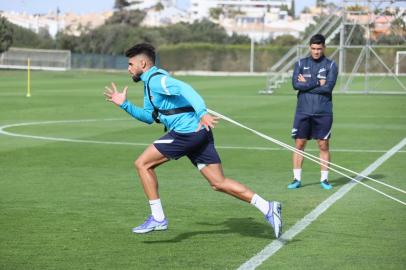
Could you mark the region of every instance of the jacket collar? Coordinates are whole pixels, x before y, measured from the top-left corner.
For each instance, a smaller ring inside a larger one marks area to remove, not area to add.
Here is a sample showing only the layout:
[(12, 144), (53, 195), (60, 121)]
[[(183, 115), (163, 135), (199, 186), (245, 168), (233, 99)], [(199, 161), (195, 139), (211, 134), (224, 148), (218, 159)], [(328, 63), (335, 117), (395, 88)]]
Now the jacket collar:
[(313, 59), (310, 55), (310, 59), (314, 62), (319, 63), (324, 60), (325, 56), (323, 55), (318, 59)]
[(152, 66), (152, 67), (141, 75), (141, 80), (145, 83), (147, 82), (150, 76), (154, 73), (158, 71), (158, 68), (156, 66)]

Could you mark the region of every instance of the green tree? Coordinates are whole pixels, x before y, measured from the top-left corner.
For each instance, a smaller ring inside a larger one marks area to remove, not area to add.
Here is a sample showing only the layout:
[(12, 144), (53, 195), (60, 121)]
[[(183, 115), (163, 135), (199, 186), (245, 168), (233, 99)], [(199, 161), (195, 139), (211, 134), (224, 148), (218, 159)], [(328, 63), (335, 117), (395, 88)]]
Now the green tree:
[(159, 1), (155, 6), (155, 11), (159, 12), (163, 10), (165, 9), (163, 8), (165, 8), (163, 4)]
[(12, 27), (5, 17), (0, 16), (0, 53), (7, 51), (13, 42), (13, 31)]
[(230, 8), (228, 9), (227, 10), (227, 17), (232, 18), (234, 18), (241, 15), (245, 15), (246, 13), (240, 10), (241, 9)]
[(402, 36), (391, 33), (392, 34), (387, 35), (383, 35), (379, 37), (379, 39), (374, 43), (381, 45), (403, 45), (405, 44), (405, 40), (404, 36)]
[(12, 42), (10, 46), (18, 47), (35, 48), (44, 49), (55, 48), (55, 42), (49, 34), (48, 29), (40, 29), (39, 34), (36, 33), (30, 30), (16, 25), (8, 22), (12, 30)]
[(326, 7), (326, 0), (316, 0), (316, 6), (319, 7)]
[(335, 3), (331, 2), (330, 2), (326, 4), (326, 7), (332, 12), (338, 9), (338, 7)]
[(160, 29), (160, 31), (162, 35), (168, 44), (178, 44), (187, 41), (192, 40), (192, 33), (190, 28), (188, 24), (184, 23), (176, 23), (178, 24), (169, 25), (166, 27)]
[(291, 46), (289, 47), (296, 45), (300, 42), (300, 39), (293, 37), (295, 36), (289, 35), (283, 35), (276, 37), (277, 38), (271, 40), (270, 42), (272, 45), (281, 46)]
[(80, 41), (81, 43), (80, 37), (78, 37), (61, 32), (59, 32), (56, 36), (56, 41), (55, 39), (57, 49), (71, 50), (72, 52), (76, 52), (76, 51), (79, 46)]
[(406, 37), (406, 23), (403, 17), (406, 16), (406, 11), (405, 14), (401, 14), (401, 16), (395, 18), (391, 23), (391, 27), (394, 34), (399, 35), (405, 37)]
[[(148, 42), (158, 47), (168, 44), (193, 43), (228, 44), (249, 44), (250, 40), (247, 36), (242, 36), (234, 33), (230, 36), (226, 33), (225, 29), (218, 25), (207, 20), (197, 21), (191, 24), (187, 23), (180, 23), (163, 27), (148, 28), (139, 26), (139, 22), (131, 21), (135, 18), (134, 17), (114, 20), (112, 18), (103, 25), (95, 29), (86, 28), (80, 36), (76, 36), (61, 32), (53, 40), (46, 29), (41, 29), (38, 34), (18, 26), (12, 24), (13, 34), (13, 46), (32, 48), (54, 48), (70, 50), (79, 53), (87, 53), (108, 54), (112, 55), (123, 54), (131, 45), (141, 42)], [(119, 11), (115, 13), (121, 14)]]
[(39, 42), (38, 45), (39, 48), (47, 49), (51, 49), (55, 48), (55, 42), (51, 36), (47, 28), (40, 28), (37, 35), (38, 35)]
[(250, 44), (251, 40), (250, 37), (243, 35), (239, 35), (233, 32), (233, 34), (229, 37), (227, 39), (226, 43), (229, 44)]
[(228, 36), (224, 28), (206, 19), (203, 20), (198, 22), (196, 21), (192, 24), (189, 25), (192, 34), (191, 37), (191, 41), (198, 42), (218, 43), (222, 43), (226, 41), (228, 37)]
[(357, 4), (353, 6), (348, 6), (347, 9), (348, 11), (352, 11), (359, 12), (364, 10), (365, 9), (361, 6)]
[(290, 14), (290, 10), (286, 4), (284, 4), (280, 6), (280, 9), (281, 11), (285, 11), (289, 14), (287, 15), (292, 15)]
[[(362, 45), (366, 44), (366, 41), (364, 37), (365, 35), (365, 28), (360, 25), (345, 25), (345, 30), (346, 36), (345, 38), (349, 45)], [(337, 45), (340, 43), (340, 34), (338, 34), (332, 39), (331, 43)], [(352, 27), (355, 27), (350, 38), (348, 36), (352, 29)]]
[(124, 0), (115, 0), (114, 8), (120, 10), (122, 10), (131, 5), (130, 4), (128, 1)]
[(138, 10), (120, 10), (115, 12), (114, 12), (112, 16), (107, 20), (106, 20), (105, 24), (125, 24), (131, 26), (139, 26), (145, 17), (146, 13), (144, 11)]
[(318, 24), (321, 23), (322, 19), (321, 17), (314, 17), (314, 19), (315, 23), (313, 24), (308, 25), (305, 29), (301, 34), (302, 39), (304, 39), (308, 37), (315, 31)]
[(393, 45), (402, 45), (406, 44), (406, 24), (402, 17), (406, 15), (405, 13), (398, 12), (400, 11), (398, 10), (392, 13), (395, 14), (395, 18), (391, 23), (391, 33), (387, 35), (382, 35), (374, 42), (378, 44)]
[(223, 9), (221, 8), (210, 8), (209, 11), (209, 16), (214, 19), (217, 20), (219, 19), (221, 14), (223, 14)]
[(310, 13), (310, 8), (306, 6), (305, 6), (302, 11), (302, 13), (306, 14)]
[(389, 9), (385, 9), (383, 12), (383, 15), (388, 16), (393, 16), (397, 13), (396, 12)]

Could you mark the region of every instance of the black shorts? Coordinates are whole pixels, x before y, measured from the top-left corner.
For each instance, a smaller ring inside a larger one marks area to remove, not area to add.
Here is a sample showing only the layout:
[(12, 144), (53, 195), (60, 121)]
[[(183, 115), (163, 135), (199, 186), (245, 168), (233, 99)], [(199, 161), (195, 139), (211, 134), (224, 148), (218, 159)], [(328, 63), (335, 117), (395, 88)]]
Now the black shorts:
[(311, 115), (299, 113), (296, 113), (292, 130), (291, 136), (295, 139), (308, 139), (306, 140), (315, 139), (329, 139), (331, 136), (331, 131), (333, 120), (333, 115)]
[(196, 167), (199, 164), (213, 164), (222, 163), (214, 145), (214, 140), (212, 132), (204, 129), (197, 132), (187, 133), (179, 133), (172, 130), (153, 143), (154, 145), (160, 153), (169, 159), (178, 159), (183, 156), (187, 156)]

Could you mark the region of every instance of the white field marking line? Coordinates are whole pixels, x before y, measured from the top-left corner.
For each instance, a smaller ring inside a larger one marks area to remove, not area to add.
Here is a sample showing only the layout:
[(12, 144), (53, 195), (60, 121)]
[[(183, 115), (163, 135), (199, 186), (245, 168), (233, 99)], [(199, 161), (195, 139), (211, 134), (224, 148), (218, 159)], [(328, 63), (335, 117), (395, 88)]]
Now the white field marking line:
[[(289, 149), (273, 147), (254, 147), (234, 146), (217, 146), (216, 144), (216, 148), (223, 149), (228, 149), (249, 150), (270, 151), (289, 151)], [(342, 148), (344, 149), (338, 149), (330, 148), (330, 152), (335, 152), (356, 153), (384, 153), (387, 151), (385, 150), (381, 150), (361, 149), (348, 149)], [(306, 150), (309, 152), (319, 152), (319, 149), (316, 149), (310, 148)], [(406, 153), (406, 150), (401, 150), (397, 152), (400, 153)]]
[(6, 128), (25, 126), (36, 125), (48, 124), (71, 123), (96, 122), (94, 121), (121, 121), (127, 119), (87, 119), (85, 120), (71, 120), (53, 121), (33, 122), (13, 124), (8, 125), (0, 126), (0, 134), (8, 135), (9, 136), (36, 139), (52, 141), (70, 142), (79, 143), (90, 143), (99, 144), (122, 145), (145, 146), (150, 145), (146, 143), (138, 143), (122, 142), (102, 141), (90, 140), (72, 139), (56, 137), (37, 136), (33, 135), (27, 135), (9, 132), (5, 131)]
[[(343, 173), (332, 167), (330, 167), (329, 170), (333, 171), (343, 176), (360, 184), (386, 197), (402, 204), (406, 206), (406, 202), (400, 200), (379, 190), (360, 181), (344, 173)], [(386, 186), (403, 193), (406, 193), (406, 191), (403, 190), (380, 181), (373, 179), (376, 182)], [(312, 161), (321, 165), (322, 163), (315, 159), (309, 156), (303, 156), (305, 157)], [(357, 175), (358, 176), (364, 178), (371, 179), (371, 178), (365, 175), (360, 174), (356, 173)], [(406, 140), (406, 138), (403, 139)]]
[[(301, 155), (316, 163), (320, 164), (325, 163), (329, 164), (329, 169), (342, 175), (352, 180), (357, 181), (357, 180), (343, 173), (338, 171), (334, 168), (332, 167), (336, 167), (345, 171), (358, 175), (362, 176), (362, 177), (370, 180), (385, 186), (401, 192), (405, 194), (406, 194), (406, 191), (388, 184), (378, 180), (372, 178), (368, 176), (362, 175), (356, 172), (329, 161), (324, 160), (311, 154), (305, 152), (282, 142), (280, 142), (280, 146), (281, 145), (292, 151)], [(388, 197), (392, 197), (371, 187), (363, 183), (361, 183), (361, 184), (378, 192)]]
[[(54, 137), (35, 136), (31, 135), (16, 134), (4, 131), (5, 128), (13, 126), (27, 126), (33, 123), (19, 123), (21, 124), (7, 125), (0, 128), (0, 134), (19, 137), (25, 137), (44, 140), (48, 140), (68, 142), (81, 143), (107, 144), (112, 145), (126, 145), (145, 146), (150, 145), (145, 143), (134, 143), (118, 142), (100, 141), (90, 140), (70, 139)], [(72, 120), (54, 121), (36, 122), (42, 124), (67, 123), (84, 122), (88, 122), (101, 121), (96, 119), (90, 119), (86, 120)], [(238, 125), (252, 131), (258, 135), (272, 141), (277, 141), (277, 143), (282, 144), (283, 143), (256, 131), (242, 125), (235, 121), (223, 116), (223, 118), (227, 118), (226, 120), (234, 122)], [(379, 193), (389, 198), (402, 204), (406, 205), (406, 203), (381, 191), (378, 190), (364, 183), (361, 183), (362, 185)], [(357, 180), (333, 168), (329, 169), (333, 171), (348, 178), (358, 182)], [(382, 184), (397, 190), (404, 192), (404, 191), (400, 189), (384, 183), (382, 181)], [(320, 162), (312, 158), (313, 156), (309, 154), (312, 157), (305, 156), (307, 158), (315, 162), (320, 164)], [(122, 120), (124, 119), (102, 119), (108, 121)], [(381, 184), (381, 182), (373, 179), (366, 176), (362, 176), (373, 180)], [(293, 152), (297, 150), (290, 146), (285, 147), (289, 149), (293, 148)], [(349, 172), (351, 170), (345, 169)], [(298, 153), (300, 154), (304, 156), (302, 153)]]
[[(312, 161), (321, 165), (324, 162), (328, 164), (329, 164), (329, 169), (335, 172), (352, 180), (357, 181), (357, 180), (341, 172), (334, 168), (335, 167), (354, 174), (370, 180), (385, 186), (406, 194), (406, 191), (378, 180), (372, 178), (368, 176), (362, 175), (356, 172), (336, 164), (322, 159), (311, 154), (305, 152), (296, 148), (279, 141), (278, 141), (281, 145), (292, 151), (301, 155), (302, 156), (307, 158)], [(369, 185), (363, 183), (359, 183), (366, 187), (371, 189), (387, 197), (406, 205), (406, 203), (392, 197), (393, 196), (387, 195), (387, 194), (369, 186)]]
[[(32, 122), (12, 124), (0, 126), (0, 134), (9, 136), (26, 138), (44, 140), (66, 142), (81, 143), (104, 144), (120, 145), (141, 146), (148, 146), (148, 143), (126, 142), (100, 141), (92, 140), (73, 139), (57, 137), (53, 137), (30, 135), (20, 134), (12, 132), (5, 131), (5, 129), (14, 127), (36, 125), (50, 124), (73, 123), (89, 122), (104, 121), (127, 121), (132, 119), (87, 119), (83, 120), (64, 120), (52, 121)], [(220, 146), (216, 145), (216, 148), (220, 149), (243, 150), (273, 151), (288, 151), (284, 148), (270, 147), (264, 147), (224, 146)], [(385, 153), (386, 150), (357, 149), (356, 149), (331, 149), (330, 152), (345, 152), (352, 153), (350, 152), (367, 153)], [(318, 149), (308, 149), (308, 151), (318, 152)], [(405, 151), (398, 151), (402, 153), (406, 153), (406, 149)]]
[[(333, 166), (351, 173), (358, 175), (360, 174), (356, 172), (331, 162), (327, 161), (315, 156), (295, 148), (278, 140), (259, 132), (240, 123), (212, 110), (208, 110), (210, 113), (238, 126), (245, 129), (250, 131), (255, 134), (261, 137), (274, 143), (290, 150), (310, 160), (321, 165), (326, 164), (330, 164), (329, 169), (348, 178), (352, 180), (357, 181), (356, 179), (349, 176), (335, 169), (330, 166)], [(406, 194), (406, 191), (383, 182), (364, 175), (361, 175), (363, 177), (380, 184)], [(406, 203), (390, 196), (383, 192), (377, 190), (364, 183), (360, 183), (363, 185), (389, 198), (399, 202), (406, 205)]]
[[(350, 181), (329, 197), (308, 214), (300, 220), (287, 231), (282, 234), (280, 238), (274, 240), (268, 245), (254, 256), (239, 267), (238, 270), (250, 270), (254, 269), (260, 265), (274, 254), (280, 249), (289, 241), (290, 241), (314, 221), (331, 206), (340, 199), (354, 187), (358, 184), (358, 182)], [(406, 138), (405, 138), (370, 165), (360, 174), (364, 175), (369, 175), (382, 164), (406, 145)], [(359, 181), (363, 179), (363, 176), (359, 175), (356, 179)]]
[[(115, 145), (119, 145), (128, 144), (130, 143), (116, 142), (111, 142), (88, 140), (70, 139), (50, 137), (36, 136), (29, 135), (15, 134), (8, 132), (4, 131), (2, 127), (0, 127), (0, 134), (3, 134), (12, 136), (23, 137), (27, 137), (37, 139), (48, 140), (69, 142), (84, 143), (106, 144)], [(406, 205), (406, 203), (394, 197), (387, 194), (368, 185), (364, 183), (359, 183), (364, 186), (381, 194), (389, 198), (402, 204)], [(384, 185), (402, 192), (406, 193), (406, 192), (400, 189), (379, 181), (368, 177), (363, 175), (364, 179), (366, 177)], [(69, 123), (76, 122), (87, 122), (98, 121), (94, 119), (90, 119), (88, 120), (68, 120), (64, 121)], [(357, 180), (333, 168), (329, 169), (333, 171), (348, 178), (358, 182)], [(249, 128), (245, 127), (247, 129), (251, 130), (255, 133), (269, 140), (273, 140), (278, 141), (274, 139), (269, 137)], [(322, 163), (312, 158), (314, 156), (307, 154), (311, 156), (306, 156), (301, 153), (298, 153), (303, 156), (317, 163), (321, 164)], [(142, 143), (131, 143), (131, 145), (144, 146), (149, 145)], [(43, 125), (44, 123), (51, 124), (56, 122), (54, 121), (48, 121), (46, 122), (41, 122)], [(13, 126), (21, 126), (26, 125), (29, 123), (21, 123)], [(110, 121), (117, 120), (119, 119), (104, 119)], [(350, 171), (350, 170), (344, 168), (345, 170)], [(10, 127), (10, 125), (4, 127)], [(296, 152), (296, 149), (292, 150)], [(231, 121), (236, 122), (230, 119)], [(239, 125), (244, 126), (240, 124)]]

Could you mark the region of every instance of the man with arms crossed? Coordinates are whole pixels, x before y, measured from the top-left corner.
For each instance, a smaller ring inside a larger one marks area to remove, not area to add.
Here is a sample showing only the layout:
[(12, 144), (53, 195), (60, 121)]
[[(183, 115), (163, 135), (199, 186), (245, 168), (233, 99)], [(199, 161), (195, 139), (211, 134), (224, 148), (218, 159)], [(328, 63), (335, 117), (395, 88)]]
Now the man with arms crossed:
[(220, 159), (214, 145), (212, 130), (217, 122), (216, 118), (207, 113), (206, 107), (202, 98), (190, 85), (171, 77), (167, 71), (155, 67), (155, 49), (151, 44), (140, 43), (127, 50), (126, 55), (129, 59), (128, 64), (128, 70), (135, 82), (144, 81), (144, 107), (138, 107), (127, 100), (127, 86), (122, 92), (118, 92), (114, 82), (110, 87), (106, 87), (105, 95), (107, 100), (115, 104), (140, 121), (150, 124), (154, 122), (162, 123), (169, 132), (147, 147), (145, 151), (135, 160), (135, 166), (151, 208), (151, 215), (139, 226), (132, 229), (133, 233), (145, 233), (156, 230), (167, 230), (168, 222), (165, 216), (158, 191), (158, 183), (155, 168), (172, 159), (177, 159), (186, 155), (207, 180), (214, 190), (220, 191), (252, 204), (264, 214), (266, 219), (274, 228), (275, 236), (279, 237), (282, 231), (281, 204), (275, 201), (267, 201), (239, 182), (224, 176)]
[[(336, 63), (324, 56), (325, 46), (325, 39), (323, 35), (317, 34), (310, 39), (310, 56), (299, 60), (295, 65), (292, 80), (293, 88), (298, 91), (297, 96), (297, 103), (296, 110), (292, 132), (292, 136), (295, 140), (295, 148), (304, 151), (308, 139), (316, 139), (320, 152), (320, 159), (330, 162), (329, 141), (333, 119), (332, 104), (332, 92), (336, 82), (338, 73)], [(293, 182), (288, 185), (288, 189), (298, 189), (301, 185), (301, 176), (303, 160), (303, 156), (293, 152), (293, 170), (294, 178)], [(331, 185), (328, 181), (328, 162), (322, 162), (320, 183), (322, 188), (328, 190), (332, 189)]]

